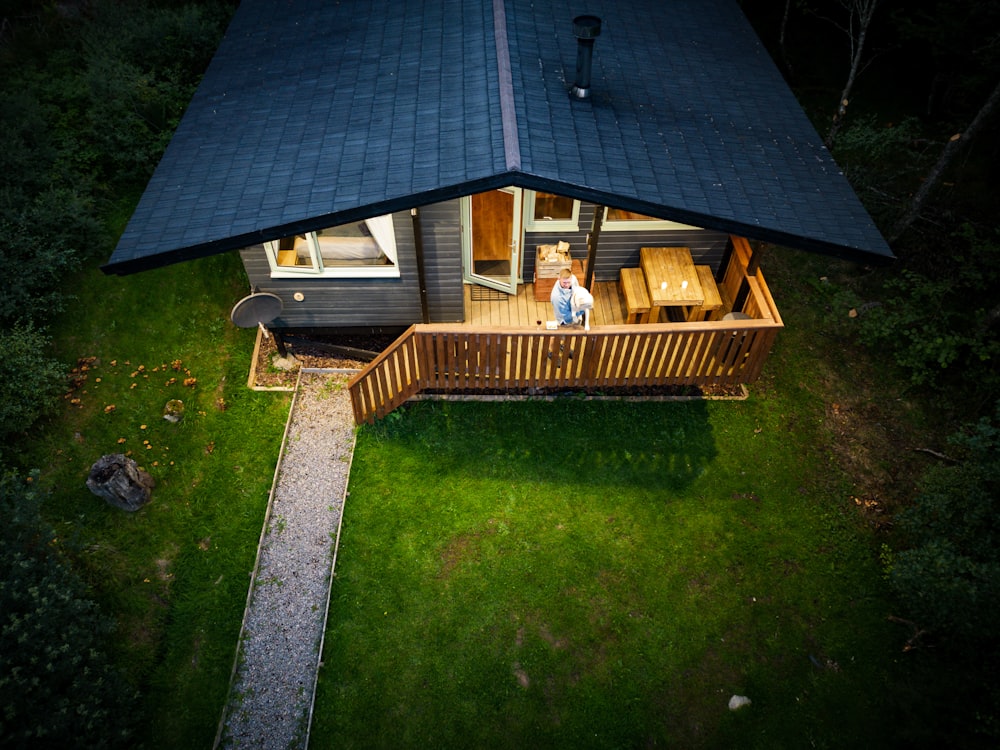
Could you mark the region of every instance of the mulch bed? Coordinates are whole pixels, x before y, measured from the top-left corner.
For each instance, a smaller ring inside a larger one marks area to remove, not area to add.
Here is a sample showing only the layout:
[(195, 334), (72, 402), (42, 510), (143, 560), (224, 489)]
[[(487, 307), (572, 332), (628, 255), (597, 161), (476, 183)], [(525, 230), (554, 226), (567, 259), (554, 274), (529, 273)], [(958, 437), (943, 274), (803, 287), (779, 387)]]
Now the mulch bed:
[[(300, 368), (315, 369), (362, 369), (370, 359), (370, 355), (376, 354), (391, 343), (393, 339), (388, 337), (343, 337), (336, 340), (320, 341), (302, 341), (295, 339), (286, 342), (286, 346), (299, 365), (290, 370), (279, 369), (273, 364), (280, 358), (273, 337), (265, 338), (258, 334), (257, 355), (251, 375), (252, 386), (259, 388), (294, 388)], [(354, 356), (334, 351), (330, 347), (342, 347), (345, 351), (358, 350)], [(362, 358), (361, 352), (368, 352), (368, 358)], [(368, 349), (376, 345), (379, 349)]]

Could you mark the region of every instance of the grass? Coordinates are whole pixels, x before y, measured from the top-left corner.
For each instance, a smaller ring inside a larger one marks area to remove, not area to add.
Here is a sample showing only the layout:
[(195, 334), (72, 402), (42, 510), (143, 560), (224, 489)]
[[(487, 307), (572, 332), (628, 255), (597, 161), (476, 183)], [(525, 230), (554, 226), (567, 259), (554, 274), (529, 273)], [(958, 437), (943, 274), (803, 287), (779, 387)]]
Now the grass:
[[(880, 683), (893, 642), (879, 570), (865, 534), (841, 510), (848, 489), (816, 446), (820, 406), (772, 392), (741, 403), (627, 404), (570, 401), (520, 404), (420, 404), (382, 425), (362, 430), (354, 459), (313, 732), (316, 746), (373, 747), (562, 747), (707, 746), (776, 747), (874, 744), (886, 734), (885, 716), (871, 713), (868, 686)], [(732, 715), (726, 705), (732, 694), (749, 695), (754, 707)]]
[[(245, 388), (255, 332), (236, 329), (227, 320), (229, 307), (247, 291), (238, 258), (230, 254), (125, 278), (106, 277), (94, 268), (81, 273), (76, 300), (57, 325), (56, 351), (76, 370), (74, 388), (66, 395), (64, 410), (33, 433), (21, 465), (42, 467), (41, 484), (50, 492), (44, 511), (59, 533), (60, 543), (103, 607), (118, 620), (117, 660), (143, 695), (142, 739), (147, 747), (210, 746), (222, 710), (254, 558), (289, 402), (287, 394), (257, 393)], [(89, 466), (104, 453), (130, 454), (157, 481), (149, 504), (132, 514), (111, 507), (85, 489)], [(184, 419), (175, 425), (161, 418), (165, 404), (174, 398), (184, 402)]]
[[(910, 438), (936, 428), (862, 356), (832, 357), (845, 343), (827, 318), (841, 316), (839, 299), (817, 294), (815, 275), (852, 273), (823, 261), (775, 253), (765, 270), (787, 321), (765, 373), (745, 402), (633, 404), (567, 401), (501, 404), (419, 403), (361, 431), (352, 471), (312, 735), (313, 747), (623, 746), (740, 747), (938, 746), (969, 718), (974, 682), (932, 658), (903, 662), (898, 652), (907, 634), (885, 620), (892, 609), (879, 568), (879, 542), (849, 499), (867, 486), (885, 493), (906, 463), (871, 425), (900, 425)], [(143, 694), (141, 741), (145, 747), (209, 747), (222, 711), (247, 588), (288, 403), (288, 394), (250, 392), (244, 385), (254, 336), (225, 322), (229, 305), (246, 292), (237, 257), (223, 255), (119, 280), (87, 270), (78, 282), (79, 298), (60, 324), (57, 345), (68, 363), (86, 363), (60, 414), (33, 433), (21, 463), (44, 468), (40, 482), (52, 492), (45, 508), (64, 549), (119, 626), (117, 659)], [(97, 456), (127, 450), (157, 479), (152, 502), (133, 515), (111, 508), (84, 489), (87, 470)], [(185, 401), (185, 419), (175, 426), (160, 417), (171, 399)], [(830, 413), (858, 413), (846, 440)], [(725, 707), (733, 694), (748, 695), (754, 704), (734, 714)]]
[[(904, 502), (923, 460), (910, 449), (941, 428), (882, 364), (847, 343), (848, 306), (821, 290), (864, 269), (775, 249), (765, 270), (787, 323), (763, 376), (745, 402), (630, 404), (577, 401), (494, 404), (419, 402), (360, 432), (354, 459), (312, 732), (315, 747), (747, 747), (752, 748), (941, 746), (961, 737), (978, 747), (974, 669), (944, 653), (900, 654), (906, 631), (886, 620), (894, 611), (878, 556), (886, 533), (853, 500), (875, 497), (891, 512)], [(753, 705), (733, 714), (726, 705), (731, 695), (749, 695)]]

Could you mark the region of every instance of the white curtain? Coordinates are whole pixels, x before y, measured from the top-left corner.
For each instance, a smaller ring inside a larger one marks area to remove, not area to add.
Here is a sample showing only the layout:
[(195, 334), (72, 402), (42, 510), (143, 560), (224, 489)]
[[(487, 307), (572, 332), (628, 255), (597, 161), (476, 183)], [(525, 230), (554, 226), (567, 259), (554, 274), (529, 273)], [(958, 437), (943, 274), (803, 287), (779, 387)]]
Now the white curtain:
[(393, 265), (397, 265), (397, 255), (392, 215), (388, 214), (367, 219), (365, 222), (372, 236), (375, 240), (383, 253), (389, 258)]

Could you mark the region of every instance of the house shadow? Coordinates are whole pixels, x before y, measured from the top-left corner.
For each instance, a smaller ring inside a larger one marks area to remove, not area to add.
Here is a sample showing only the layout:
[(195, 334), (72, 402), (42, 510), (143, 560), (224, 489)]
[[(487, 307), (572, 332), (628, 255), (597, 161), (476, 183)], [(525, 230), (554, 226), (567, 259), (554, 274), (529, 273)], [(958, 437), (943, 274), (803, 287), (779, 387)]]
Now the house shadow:
[(566, 471), (564, 475), (547, 479), (594, 487), (648, 486), (654, 490), (677, 492), (685, 489), (701, 476), (718, 453), (705, 401), (685, 402), (603, 402), (590, 404), (590, 425), (580, 425), (576, 415), (580, 405), (553, 404), (554, 419), (563, 423), (561, 443)]
[(659, 402), (586, 401), (568, 398), (546, 401), (470, 403), (422, 402), (406, 407), (406, 416), (392, 424), (375, 428), (390, 432), (394, 441), (418, 440), (424, 449), (439, 442), (447, 453), (434, 455), (442, 470), (493, 476), (519, 482), (541, 483), (569, 488), (649, 487), (651, 491), (681, 492), (701, 476), (718, 454), (706, 401)]

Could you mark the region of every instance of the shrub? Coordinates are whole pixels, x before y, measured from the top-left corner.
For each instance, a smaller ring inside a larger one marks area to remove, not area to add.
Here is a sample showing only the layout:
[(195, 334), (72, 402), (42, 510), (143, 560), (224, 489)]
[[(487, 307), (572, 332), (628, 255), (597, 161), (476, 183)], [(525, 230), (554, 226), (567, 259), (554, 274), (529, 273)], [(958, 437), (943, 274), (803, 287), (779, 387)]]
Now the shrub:
[(37, 196), (15, 220), (0, 220), (0, 325), (31, 322), (43, 325), (64, 308), (67, 297), (66, 277), (80, 268), (82, 248), (97, 246), (98, 227), (88, 214), (89, 200), (68, 189), (54, 189)]
[(923, 626), (962, 641), (987, 641), (1000, 635), (1000, 408), (998, 404), (995, 420), (983, 419), (972, 428), (953, 437), (950, 442), (967, 453), (959, 465), (929, 470), (922, 483), (922, 489), (913, 506), (900, 514), (899, 524), (909, 546), (894, 556), (890, 578), (912, 618)]
[(104, 642), (112, 630), (112, 624), (87, 597), (81, 583), (58, 558), (59, 539), (41, 522), (38, 510), (39, 499), (24, 479), (7, 475), (0, 478), (0, 509), (5, 521), (0, 527), (0, 649), (4, 663), (0, 676), (0, 745), (19, 748), (126, 747), (131, 739), (136, 693), (120, 677), (108, 658)]
[(995, 329), (1000, 321), (1000, 303), (995, 292), (1000, 281), (1000, 235), (984, 238), (967, 226), (960, 233), (948, 258), (940, 260), (939, 271), (933, 276), (908, 269), (884, 284), (885, 297), (876, 313), (859, 317), (861, 339), (874, 349), (886, 352), (907, 372), (912, 383), (925, 386), (958, 385), (969, 400), (992, 399), (1000, 388), (1000, 340)]
[(3, 355), (0, 359), (0, 438), (5, 438), (12, 433), (25, 431), (40, 417), (54, 408), (58, 397), (66, 387), (66, 373), (63, 365), (43, 354), (49, 341), (41, 332), (29, 326), (20, 326), (9, 330), (0, 330), (0, 351)]
[(916, 118), (908, 117), (897, 123), (881, 123), (871, 116), (855, 118), (838, 136), (834, 150), (835, 157), (866, 207), (880, 226), (888, 226), (898, 215), (898, 203), (906, 194), (915, 178), (933, 157), (928, 155), (930, 140), (924, 135), (922, 126)]

